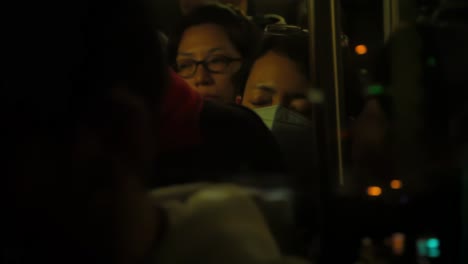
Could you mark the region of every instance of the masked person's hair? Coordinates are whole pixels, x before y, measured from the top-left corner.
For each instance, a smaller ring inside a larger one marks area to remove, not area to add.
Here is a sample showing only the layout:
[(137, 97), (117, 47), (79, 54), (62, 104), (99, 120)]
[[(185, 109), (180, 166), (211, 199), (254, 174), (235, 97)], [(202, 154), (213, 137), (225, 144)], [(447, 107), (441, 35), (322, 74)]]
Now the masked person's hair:
[[(273, 52), (289, 59), (295, 63), (301, 74), (305, 77), (307, 81), (311, 82), (310, 67), (309, 32), (298, 27), (287, 25), (269, 25), (266, 29), (263, 39), (255, 59), (260, 58), (269, 52)], [(289, 106), (291, 102), (300, 99), (307, 100), (307, 95), (299, 94), (286, 94), (283, 99), (282, 104)], [(310, 112), (309, 108), (306, 112)]]
[(303, 31), (298, 31), (296, 32), (281, 33), (271, 32), (266, 32), (264, 36), (263, 41), (256, 58), (259, 58), (271, 51), (278, 54), (286, 57), (295, 62), (302, 74), (309, 80), (310, 79), (309, 34)]
[(261, 33), (257, 27), (246, 17), (239, 11), (227, 5), (219, 4), (208, 4), (197, 8), (182, 18), (170, 38), (168, 51), (169, 61), (174, 66), (179, 46), (183, 35), (186, 30), (191, 27), (203, 24), (213, 24), (222, 27), (224, 31), (233, 45), (242, 56), (242, 66), (238, 72), (233, 76), (233, 82), (239, 95), (245, 85), (251, 65), (261, 37)]

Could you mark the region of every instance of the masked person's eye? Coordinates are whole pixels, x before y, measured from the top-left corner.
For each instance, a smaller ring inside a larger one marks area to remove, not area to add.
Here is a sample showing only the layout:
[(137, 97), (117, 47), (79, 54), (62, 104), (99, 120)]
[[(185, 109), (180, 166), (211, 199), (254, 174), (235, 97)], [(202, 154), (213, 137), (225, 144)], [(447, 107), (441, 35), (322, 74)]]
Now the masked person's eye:
[(253, 106), (256, 108), (263, 107), (271, 106), (273, 103), (274, 96), (277, 95), (277, 89), (269, 85), (261, 84), (257, 84), (256, 88), (254, 88), (248, 102)]
[(271, 106), (273, 102), (273, 97), (270, 95), (259, 95), (250, 100), (250, 104), (257, 108)]

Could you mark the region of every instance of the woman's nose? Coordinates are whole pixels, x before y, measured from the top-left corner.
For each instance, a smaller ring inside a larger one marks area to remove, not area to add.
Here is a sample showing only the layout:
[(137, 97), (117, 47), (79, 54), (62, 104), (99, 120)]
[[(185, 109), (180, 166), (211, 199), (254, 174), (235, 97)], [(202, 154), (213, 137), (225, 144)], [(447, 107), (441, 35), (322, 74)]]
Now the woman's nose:
[(202, 65), (200, 65), (196, 71), (195, 74), (194, 78), (195, 84), (196, 87), (205, 86), (211, 85), (214, 84), (214, 79), (212, 78), (212, 74)]

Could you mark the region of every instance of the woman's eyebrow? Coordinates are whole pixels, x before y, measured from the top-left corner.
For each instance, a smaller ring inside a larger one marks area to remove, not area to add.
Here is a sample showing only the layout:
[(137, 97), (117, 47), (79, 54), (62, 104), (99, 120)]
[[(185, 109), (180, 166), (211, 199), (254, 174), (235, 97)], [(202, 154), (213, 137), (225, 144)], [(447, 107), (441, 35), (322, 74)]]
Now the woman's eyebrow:
[[(222, 47), (215, 47), (210, 49), (206, 52), (207, 56), (209, 56), (213, 53), (220, 51), (224, 51), (226, 49)], [(195, 56), (195, 53), (193, 52), (178, 52), (177, 56), (191, 57)]]
[(214, 52), (226, 50), (222, 47), (215, 47), (217, 48), (213, 48), (208, 51), (208, 54), (214, 53)]

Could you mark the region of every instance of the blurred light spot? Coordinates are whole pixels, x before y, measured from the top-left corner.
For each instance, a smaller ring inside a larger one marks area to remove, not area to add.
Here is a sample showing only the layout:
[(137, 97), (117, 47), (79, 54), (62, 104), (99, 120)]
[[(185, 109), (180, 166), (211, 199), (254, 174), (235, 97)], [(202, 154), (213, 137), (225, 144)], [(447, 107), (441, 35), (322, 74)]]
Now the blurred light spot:
[(370, 196), (375, 196), (373, 197), (380, 196), (382, 193), (382, 189), (380, 187), (376, 186), (369, 186), (367, 190), (367, 194)]
[(381, 85), (372, 85), (368, 86), (368, 87), (367, 91), (369, 95), (379, 95), (384, 93), (384, 87)]
[(426, 243), (428, 248), (438, 248), (440, 244), (439, 240), (436, 238), (432, 238), (428, 239)]
[(368, 70), (363, 68), (361, 69), (360, 69), (359, 73), (360, 71), (360, 74), (364, 75), (368, 74)]
[(431, 238), (426, 241), (427, 249), (428, 247), (428, 252), (427, 256), (431, 258), (438, 258), (440, 255), (440, 248), (439, 250), (440, 243), (439, 239), (435, 238)]
[(436, 258), (440, 257), (440, 251), (439, 247), (440, 245), (440, 241), (436, 238), (430, 238), (428, 239), (419, 239), (417, 242), (418, 254), (421, 256), (432, 258)]
[(362, 44), (361, 45), (357, 45), (355, 48), (355, 52), (359, 55), (363, 55), (367, 53), (367, 46)]
[(405, 246), (405, 235), (402, 233), (396, 233), (392, 235), (392, 250), (395, 255), (403, 255)]
[(391, 188), (394, 189), (401, 189), (402, 187), (402, 181), (400, 180), (392, 180), (390, 184)]

